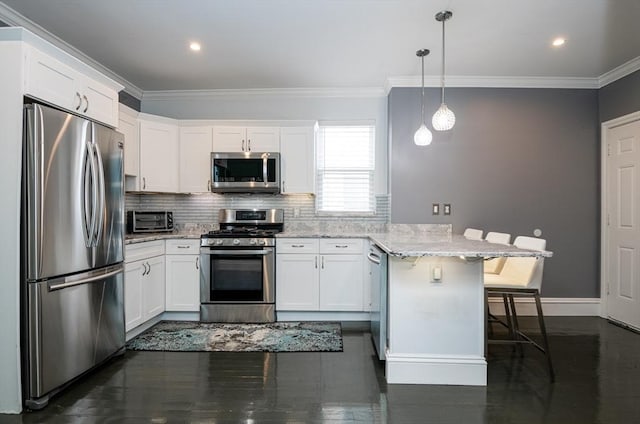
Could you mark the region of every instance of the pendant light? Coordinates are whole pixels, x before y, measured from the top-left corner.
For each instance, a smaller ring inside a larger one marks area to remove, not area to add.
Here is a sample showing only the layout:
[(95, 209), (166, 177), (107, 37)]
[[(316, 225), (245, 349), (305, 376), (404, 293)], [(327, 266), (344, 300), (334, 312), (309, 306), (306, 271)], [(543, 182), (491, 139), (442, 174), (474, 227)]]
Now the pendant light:
[(416, 52), (416, 55), (421, 58), (422, 62), (422, 83), (421, 106), (421, 125), (415, 133), (414, 136), (414, 143), (419, 146), (425, 146), (430, 144), (432, 140), (432, 134), (430, 130), (426, 127), (424, 120), (424, 95), (425, 91), (424, 82), (424, 57), (431, 52), (427, 49), (421, 49)]
[(432, 120), (433, 128), (438, 131), (444, 131), (449, 130), (455, 125), (455, 114), (447, 106), (445, 102), (445, 93), (444, 95), (445, 87), (445, 21), (449, 20), (452, 16), (452, 11), (443, 11), (436, 14), (435, 18), (438, 22), (442, 22), (442, 63), (441, 86), (441, 104), (438, 110), (434, 114)]

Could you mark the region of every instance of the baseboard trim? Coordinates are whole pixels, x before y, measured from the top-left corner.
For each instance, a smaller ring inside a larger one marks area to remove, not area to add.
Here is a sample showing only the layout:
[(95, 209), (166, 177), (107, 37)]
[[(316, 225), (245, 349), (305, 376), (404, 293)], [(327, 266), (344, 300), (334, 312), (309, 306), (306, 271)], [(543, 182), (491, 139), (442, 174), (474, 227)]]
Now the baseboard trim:
[(307, 312), (303, 311), (284, 311), (280, 312), (276, 311), (276, 321), (339, 321), (343, 322), (348, 321), (370, 321), (370, 312), (315, 312), (311, 311)]
[[(600, 298), (541, 298), (543, 312), (545, 316), (600, 316), (600, 308), (601, 302)], [(536, 316), (536, 310), (535, 302), (533, 298), (526, 298), (515, 298), (516, 306), (519, 315), (524, 316)], [(503, 300), (498, 297), (491, 297), (489, 300), (489, 306), (491, 313), (499, 315), (504, 315)]]
[(487, 364), (485, 359), (481, 357), (455, 356), (432, 356), (412, 354), (394, 354), (387, 351), (386, 356), (386, 378), (388, 384), (421, 384), (487, 386)]

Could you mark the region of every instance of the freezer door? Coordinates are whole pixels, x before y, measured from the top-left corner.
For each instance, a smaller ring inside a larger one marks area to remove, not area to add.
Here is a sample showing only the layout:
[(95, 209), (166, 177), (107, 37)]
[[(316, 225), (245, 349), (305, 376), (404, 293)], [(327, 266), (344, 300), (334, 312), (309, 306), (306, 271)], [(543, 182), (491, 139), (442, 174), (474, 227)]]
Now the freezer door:
[(28, 284), (28, 301), (29, 305), (28, 324), (29, 392), (30, 399), (36, 399), (92, 368), (122, 348), (125, 342), (124, 311), (123, 305), (124, 295), (124, 279), (123, 264), (68, 277), (41, 282)]
[(98, 206), (96, 210), (96, 221), (93, 237), (95, 247), (94, 256), (94, 267), (100, 267), (124, 261), (124, 235), (125, 227), (124, 194), (123, 147), (124, 138), (121, 134), (99, 124), (93, 124), (92, 141), (92, 146), (95, 153), (95, 162), (97, 169), (98, 180), (96, 185), (98, 201)]

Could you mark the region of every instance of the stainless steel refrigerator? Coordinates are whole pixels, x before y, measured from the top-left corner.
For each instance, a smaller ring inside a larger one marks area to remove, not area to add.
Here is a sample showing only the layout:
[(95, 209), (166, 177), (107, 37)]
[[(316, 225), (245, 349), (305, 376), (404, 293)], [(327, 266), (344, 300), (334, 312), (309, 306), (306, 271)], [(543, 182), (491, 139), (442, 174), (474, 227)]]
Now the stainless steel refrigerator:
[(24, 106), (24, 121), (22, 197), (22, 312), (23, 378), (25, 406), (31, 409), (39, 409), (47, 405), (49, 398), (69, 382), (115, 354), (124, 352), (125, 335), (124, 316), (124, 219), (123, 136), (112, 129), (71, 114), (33, 102)]

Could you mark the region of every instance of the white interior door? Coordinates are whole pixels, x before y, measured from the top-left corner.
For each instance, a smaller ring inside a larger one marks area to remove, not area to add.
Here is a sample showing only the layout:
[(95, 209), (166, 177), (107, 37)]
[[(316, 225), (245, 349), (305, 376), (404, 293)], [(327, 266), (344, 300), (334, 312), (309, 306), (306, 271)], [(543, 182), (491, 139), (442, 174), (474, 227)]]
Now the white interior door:
[(610, 318), (636, 328), (640, 329), (640, 176), (640, 120), (607, 129), (607, 188), (608, 231), (606, 280), (607, 286), (607, 311)]

